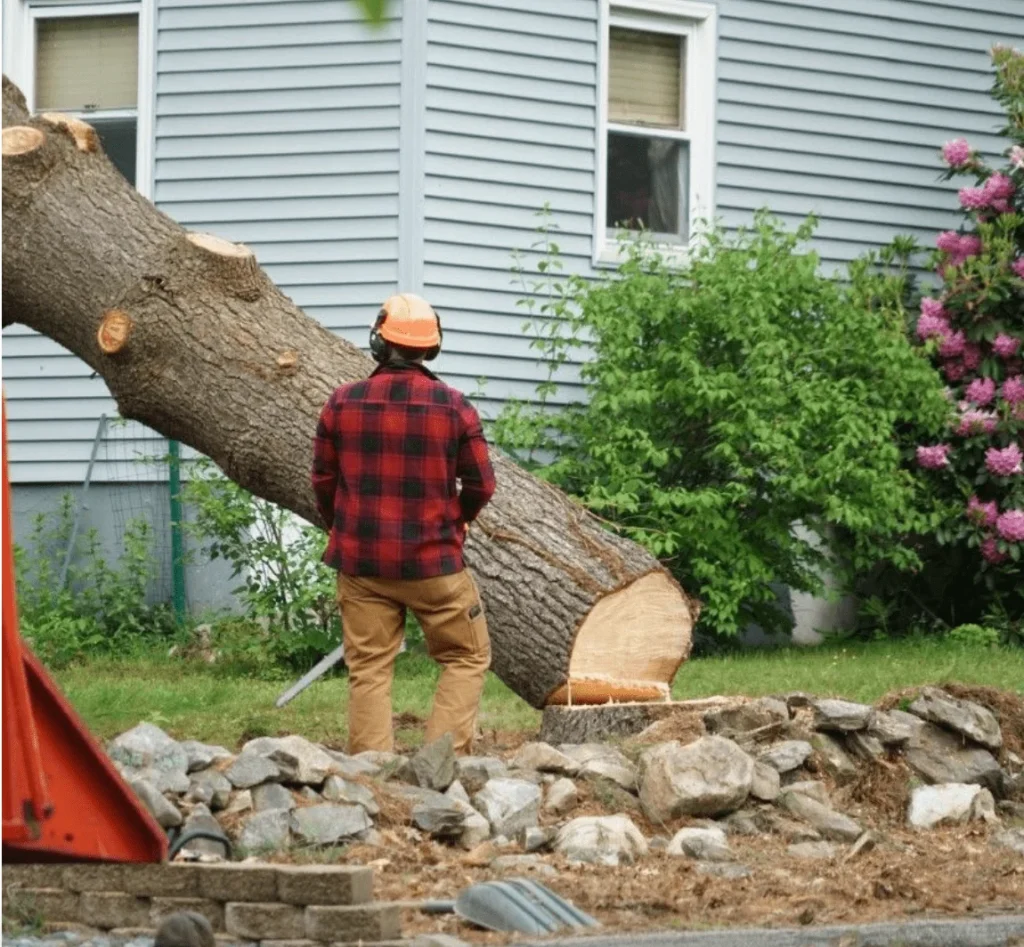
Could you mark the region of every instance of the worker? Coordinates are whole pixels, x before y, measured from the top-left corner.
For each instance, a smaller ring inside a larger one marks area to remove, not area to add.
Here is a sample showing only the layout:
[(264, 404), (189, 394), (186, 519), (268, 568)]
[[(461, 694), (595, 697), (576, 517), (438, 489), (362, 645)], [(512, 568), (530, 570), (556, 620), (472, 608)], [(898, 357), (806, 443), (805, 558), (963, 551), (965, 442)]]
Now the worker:
[(491, 655), (485, 615), (476, 583), (463, 564), (463, 545), (470, 525), (493, 495), (495, 480), (479, 415), (462, 394), (444, 383), (424, 366), (441, 351), (441, 321), (427, 301), (409, 292), (387, 298), (369, 335), (370, 350), (378, 365), (367, 380), (340, 386), (325, 403), (316, 432), (312, 478), (320, 515), (331, 534), (323, 561), (338, 571), (337, 593), (342, 622), (345, 659), (349, 670), (349, 753), (393, 749), (391, 692), (394, 662), (403, 641), (407, 608), (419, 619), (429, 655), (443, 667), (424, 736), (428, 743), (450, 732), (457, 754), (471, 752), (480, 700)]

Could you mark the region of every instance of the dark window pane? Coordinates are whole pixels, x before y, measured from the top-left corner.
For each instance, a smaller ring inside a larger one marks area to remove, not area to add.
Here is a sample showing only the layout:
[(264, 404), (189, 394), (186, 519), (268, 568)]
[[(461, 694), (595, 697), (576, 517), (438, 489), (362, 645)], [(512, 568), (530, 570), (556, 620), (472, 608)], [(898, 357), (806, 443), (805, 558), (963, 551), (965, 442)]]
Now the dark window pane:
[(613, 229), (646, 229), (658, 234), (684, 238), (687, 230), (687, 210), (686, 206), (688, 143), (666, 139), (610, 132), (608, 136), (607, 201), (606, 227)]
[(92, 118), (86, 113), (82, 118), (93, 126), (99, 135), (104, 151), (125, 178), (134, 186), (136, 177), (137, 121), (136, 117), (100, 118)]

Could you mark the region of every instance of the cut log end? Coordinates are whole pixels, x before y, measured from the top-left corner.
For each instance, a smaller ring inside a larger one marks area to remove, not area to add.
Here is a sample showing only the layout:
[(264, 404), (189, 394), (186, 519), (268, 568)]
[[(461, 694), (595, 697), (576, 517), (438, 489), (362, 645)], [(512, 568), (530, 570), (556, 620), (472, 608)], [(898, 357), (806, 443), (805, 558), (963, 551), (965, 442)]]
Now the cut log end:
[(123, 350), (127, 344), (133, 328), (133, 323), (129, 315), (122, 310), (112, 309), (104, 312), (97, 334), (97, 342), (101, 351), (106, 355), (114, 355)]
[(218, 289), (237, 298), (250, 302), (260, 299), (266, 287), (266, 281), (251, 250), (243, 244), (237, 244), (211, 234), (191, 232), (186, 235), (189, 248), (200, 251), (193, 256), (202, 271), (202, 278), (209, 280)]
[(587, 615), (577, 632), (570, 658), (568, 681), (548, 697), (546, 704), (598, 704), (613, 701), (659, 701), (668, 699), (670, 683), (691, 649), (695, 610), (676, 583), (664, 572), (652, 572), (602, 598)]
[(40, 120), (54, 127), (66, 130), (72, 137), (78, 150), (87, 153), (96, 153), (99, 149), (100, 143), (98, 134), (92, 126), (81, 120), (62, 113), (48, 113), (39, 116)]
[(187, 235), (188, 241), (195, 246), (215, 256), (238, 259), (248, 259), (253, 257), (252, 251), (242, 244), (237, 244), (211, 234), (192, 232)]
[(32, 153), (41, 148), (45, 141), (45, 134), (38, 129), (28, 126), (15, 126), (2, 129), (2, 157), (9, 157), (18, 156)]

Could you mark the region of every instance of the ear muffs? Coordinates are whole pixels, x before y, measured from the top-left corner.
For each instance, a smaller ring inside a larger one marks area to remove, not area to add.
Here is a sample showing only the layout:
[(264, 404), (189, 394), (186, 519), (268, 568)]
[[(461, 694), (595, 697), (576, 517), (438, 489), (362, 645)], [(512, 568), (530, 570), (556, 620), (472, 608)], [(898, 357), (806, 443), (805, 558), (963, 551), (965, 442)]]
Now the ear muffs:
[(443, 342), (443, 332), (440, 317), (438, 312), (435, 307), (434, 312), (437, 320), (438, 338), (438, 344), (427, 351), (424, 357), (426, 361), (432, 361), (437, 357), (441, 350)]
[[(369, 339), (369, 346), (372, 357), (380, 364), (384, 364), (390, 360), (392, 352), (392, 344), (382, 336), (379, 331), (387, 318), (387, 312), (383, 308), (379, 311), (377, 319), (370, 332)], [(427, 350), (424, 356), (425, 361), (433, 361), (441, 351), (443, 340), (443, 332), (440, 317), (435, 308), (439, 340), (438, 344)]]

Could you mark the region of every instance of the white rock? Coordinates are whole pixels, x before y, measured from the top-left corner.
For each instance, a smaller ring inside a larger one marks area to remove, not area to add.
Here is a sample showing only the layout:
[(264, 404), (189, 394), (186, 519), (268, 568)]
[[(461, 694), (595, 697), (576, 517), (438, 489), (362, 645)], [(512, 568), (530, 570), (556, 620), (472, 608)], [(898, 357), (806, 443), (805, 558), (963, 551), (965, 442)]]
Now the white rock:
[(144, 722), (114, 738), (110, 743), (108, 749), (110, 758), (128, 767), (137, 770), (150, 770), (169, 772), (187, 773), (189, 762), (187, 751), (161, 729), (153, 724)]
[(780, 776), (779, 771), (758, 759), (755, 763), (753, 778), (750, 792), (751, 796), (759, 800), (769, 802), (773, 801), (778, 797), (780, 790)]
[(846, 732), (866, 729), (871, 724), (875, 710), (869, 705), (836, 699), (819, 699), (810, 701), (814, 712), (814, 724), (817, 729)]
[(267, 758), (276, 764), (280, 772), (282, 780), (286, 782), (313, 785), (321, 784), (326, 777), (337, 769), (335, 760), (323, 750), (301, 736), (291, 735), (284, 737), (262, 737), (251, 740), (242, 747), (242, 754), (251, 754)]
[(629, 818), (621, 813), (613, 816), (595, 817), (583, 817), (572, 820), (559, 831), (555, 841), (555, 850), (564, 855), (571, 862), (594, 863), (615, 866), (623, 863), (630, 864), (637, 858), (647, 854), (648, 846), (641, 832)]
[(770, 766), (780, 773), (786, 773), (798, 768), (806, 761), (813, 751), (811, 744), (801, 740), (789, 740), (770, 746), (757, 756), (760, 761)]
[(688, 827), (678, 831), (667, 847), (667, 854), (709, 861), (731, 861), (734, 856), (729, 848), (726, 836), (722, 829), (715, 827)]
[(247, 852), (268, 852), (287, 847), (289, 839), (289, 809), (272, 809), (250, 815), (244, 821), (238, 837), (238, 845)]
[(472, 804), (468, 794), (460, 781), (456, 780), (445, 792), (446, 797), (450, 799), (462, 802), (468, 805)]
[(508, 778), (490, 779), (473, 798), (474, 807), (488, 820), (495, 835), (513, 837), (523, 829), (537, 824), (541, 797), (540, 787), (528, 781)]
[(169, 828), (181, 825), (183, 821), (183, 817), (179, 810), (172, 804), (148, 781), (142, 779), (130, 780), (131, 787), (161, 827)]
[(228, 804), (224, 809), (225, 814), (234, 814), (248, 811), (253, 808), (252, 795), (250, 790), (247, 789), (234, 793), (231, 797)]
[(233, 787), (244, 789), (250, 789), (263, 783), (279, 779), (281, 774), (277, 764), (268, 757), (251, 753), (241, 753), (224, 773)]
[(826, 788), (824, 784), (815, 780), (804, 780), (788, 784), (785, 791), (792, 792), (799, 792), (815, 800), (825, 806), (831, 806), (831, 801)]
[(623, 754), (614, 748), (601, 744), (567, 744), (559, 746), (560, 751), (579, 764), (578, 776), (591, 776), (609, 779), (628, 791), (635, 792), (638, 784), (637, 767)]
[(809, 824), (824, 837), (831, 839), (854, 841), (863, 833), (863, 829), (855, 820), (824, 805), (812, 798), (799, 792), (784, 790), (779, 797), (779, 804), (793, 815)]
[(956, 698), (937, 688), (926, 687), (910, 707), (910, 712), (930, 722), (944, 726), (957, 732), (990, 750), (997, 751), (1002, 747), (1002, 735), (998, 721), (992, 712), (977, 703)]
[(580, 768), (580, 764), (565, 754), (545, 742), (534, 742), (523, 745), (516, 754), (510, 765), (513, 770), (530, 770), (553, 773), (566, 776), (576, 774)]
[(544, 810), (556, 815), (563, 815), (574, 809), (578, 802), (578, 791), (574, 782), (567, 778), (560, 778), (548, 790), (544, 806)]
[(989, 791), (975, 784), (946, 783), (936, 785), (916, 787), (912, 792), (907, 819), (910, 825), (920, 828), (929, 828), (944, 822), (964, 822), (972, 818), (972, 810), (979, 818), (985, 818), (984, 812), (991, 812), (994, 818), (994, 799)]

